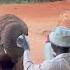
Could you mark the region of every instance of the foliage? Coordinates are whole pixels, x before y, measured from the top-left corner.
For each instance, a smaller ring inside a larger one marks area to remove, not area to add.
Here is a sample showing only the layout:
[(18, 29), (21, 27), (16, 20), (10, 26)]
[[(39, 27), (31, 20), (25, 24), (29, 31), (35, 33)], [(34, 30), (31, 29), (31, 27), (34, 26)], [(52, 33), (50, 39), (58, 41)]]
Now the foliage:
[(5, 4), (14, 3), (30, 3), (43, 2), (50, 2), (59, 1), (63, 1), (61, 0), (0, 0), (0, 4), (4, 4), (5, 2)]

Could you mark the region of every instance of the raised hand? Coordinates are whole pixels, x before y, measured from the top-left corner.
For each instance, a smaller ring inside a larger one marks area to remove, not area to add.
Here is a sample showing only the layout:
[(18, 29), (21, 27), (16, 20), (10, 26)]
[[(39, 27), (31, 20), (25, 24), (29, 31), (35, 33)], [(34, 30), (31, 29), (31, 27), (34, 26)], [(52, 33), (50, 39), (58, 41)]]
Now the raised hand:
[(29, 48), (28, 39), (26, 35), (23, 34), (18, 37), (16, 42), (18, 47), (20, 47), (24, 49), (24, 51), (28, 49), (29, 51)]

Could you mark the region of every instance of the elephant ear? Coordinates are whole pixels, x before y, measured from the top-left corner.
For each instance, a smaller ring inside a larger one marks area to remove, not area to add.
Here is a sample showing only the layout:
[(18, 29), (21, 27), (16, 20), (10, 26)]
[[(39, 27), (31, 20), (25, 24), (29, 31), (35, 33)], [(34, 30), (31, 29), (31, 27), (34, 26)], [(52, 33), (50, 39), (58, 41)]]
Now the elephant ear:
[(1, 33), (1, 41), (3, 44), (4, 48), (5, 48), (8, 55), (12, 57), (11, 58), (15, 59), (16, 60), (23, 55), (24, 50), (21, 48), (17, 47), (16, 41), (19, 35), (23, 34), (28, 35), (28, 28), (26, 24), (21, 20), (15, 16), (13, 15), (7, 14), (9, 15), (2, 16), (4, 17), (0, 20), (1, 22), (0, 23), (2, 24)]

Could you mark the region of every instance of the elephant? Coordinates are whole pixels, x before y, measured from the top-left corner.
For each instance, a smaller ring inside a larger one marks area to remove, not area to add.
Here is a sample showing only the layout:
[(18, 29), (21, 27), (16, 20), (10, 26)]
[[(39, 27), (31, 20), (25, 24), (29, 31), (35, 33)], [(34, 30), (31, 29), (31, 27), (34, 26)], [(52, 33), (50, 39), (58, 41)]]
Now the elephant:
[(17, 46), (16, 41), (19, 35), (23, 34), (28, 35), (28, 27), (25, 22), (20, 19), (16, 16), (12, 14), (7, 14), (5, 15), (0, 17), (0, 70), (24, 70), (23, 67), (24, 69), (23, 62), (23, 56), (24, 50), (22, 48), (18, 47)]

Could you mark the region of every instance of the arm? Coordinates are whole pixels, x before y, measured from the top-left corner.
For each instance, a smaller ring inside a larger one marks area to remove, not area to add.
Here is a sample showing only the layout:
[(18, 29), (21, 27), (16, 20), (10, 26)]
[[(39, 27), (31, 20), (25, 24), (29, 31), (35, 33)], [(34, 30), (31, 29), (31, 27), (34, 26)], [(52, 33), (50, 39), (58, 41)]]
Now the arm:
[(30, 51), (28, 50), (27, 49), (24, 53), (23, 58), (24, 70), (56, 70), (57, 65), (55, 64), (58, 64), (53, 61), (55, 60), (51, 60), (47, 62), (47, 61), (42, 62), (44, 63), (38, 64), (34, 64), (31, 60), (30, 55)]
[(50, 64), (46, 62), (46, 61), (41, 64), (35, 64), (31, 61), (30, 52), (29, 45), (27, 40), (25, 36), (23, 35), (20, 37), (18, 37), (17, 42), (17, 46), (22, 47), (24, 50), (23, 58), (23, 62), (24, 70), (50, 70), (49, 67)]
[(40, 67), (40, 65), (38, 64), (33, 64), (33, 62), (31, 60), (30, 55), (30, 51), (29, 50), (25, 50), (24, 53), (23, 58), (24, 70), (41, 70)]

